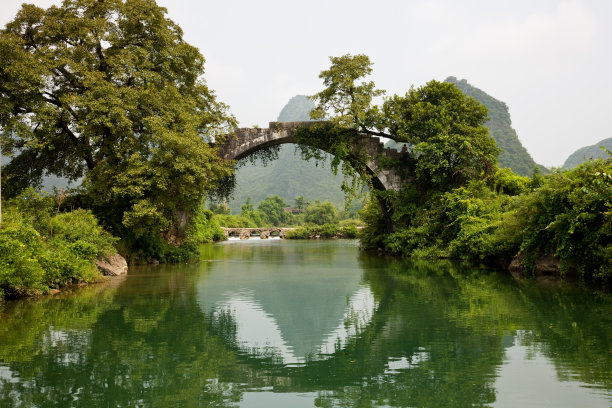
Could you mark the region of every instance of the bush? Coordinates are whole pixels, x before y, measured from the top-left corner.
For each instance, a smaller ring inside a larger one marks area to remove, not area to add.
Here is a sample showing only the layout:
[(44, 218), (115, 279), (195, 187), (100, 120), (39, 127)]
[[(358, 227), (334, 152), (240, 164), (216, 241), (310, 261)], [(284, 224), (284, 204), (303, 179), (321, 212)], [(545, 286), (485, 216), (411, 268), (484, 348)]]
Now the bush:
[[(70, 244), (62, 240), (55, 239), (48, 248), (39, 255), (38, 261), (44, 270), (43, 284), (49, 287), (57, 288), (67, 284), (82, 282), (91, 282), (96, 280), (100, 276), (97, 268), (93, 262), (97, 251), (93, 245), (82, 241), (76, 243)], [(84, 250), (85, 254), (80, 253)]]
[(353, 225), (343, 226), (341, 232), (343, 237), (346, 238), (356, 238), (358, 233), (357, 228)]
[(527, 270), (533, 269), (539, 256), (554, 254), (560, 259), (563, 272), (573, 268), (586, 278), (612, 280), (612, 159), (589, 161), (569, 171), (559, 171), (543, 177), (536, 172), (532, 180), (514, 175), (508, 169), (498, 170), (492, 178), (473, 182), (443, 193), (431, 194), (423, 199), (414, 188), (408, 187), (395, 194), (386, 194), (393, 206), (396, 232), (388, 235), (384, 230), (384, 218), (372, 199), (361, 214), (366, 226), (361, 233), (362, 244), (367, 248), (384, 248), (389, 252), (416, 257), (446, 257), (484, 260), (498, 258), (509, 259), (521, 252)]
[(195, 245), (211, 242), (224, 240), (225, 236), (219, 225), (217, 220), (212, 211), (200, 208), (193, 216), (187, 229), (187, 235), (186, 242)]
[(317, 201), (316, 202), (308, 206), (305, 211), (304, 220), (306, 223), (310, 223), (318, 225), (322, 225), (336, 223), (338, 220), (338, 212), (334, 205), (328, 201), (321, 202)]
[(24, 194), (10, 201), (3, 214), (3, 221), (0, 231), (0, 290), (4, 296), (22, 296), (35, 292), (46, 292), (51, 287), (55, 288), (72, 283), (93, 281), (100, 275), (93, 261), (97, 256), (114, 253), (117, 239), (108, 234), (99, 226), (96, 218), (89, 211), (81, 210), (53, 215), (53, 206), (46, 197), (28, 189)]
[[(52, 238), (60, 238), (69, 243), (76, 244), (75, 249), (90, 252), (89, 257), (93, 259), (96, 255), (107, 255), (115, 252), (115, 245), (118, 239), (113, 237), (100, 226), (95, 216), (88, 210), (77, 209), (71, 212), (63, 213), (57, 215), (51, 219), (51, 223)], [(86, 245), (89, 248), (85, 249)]]
[(330, 238), (337, 237), (340, 231), (339, 226), (334, 224), (326, 224), (321, 226), (313, 225), (309, 225), (301, 226), (293, 230), (287, 230), (285, 237), (287, 239), (303, 239), (324, 238)]
[(0, 230), (0, 287), (7, 296), (17, 296), (24, 295), (33, 290), (44, 290), (42, 283), (45, 272), (38, 261), (38, 256), (43, 246), (43, 242), (40, 235), (34, 228), (26, 226), (9, 226), (5, 227), (6, 220)]
[(507, 168), (498, 169), (495, 174), (491, 176), (489, 181), (496, 192), (511, 195), (517, 195), (529, 192), (532, 185), (532, 180), (527, 177), (524, 177), (513, 173), (511, 169)]
[(218, 214), (214, 216), (214, 222), (223, 227), (230, 228), (254, 228), (260, 226), (256, 224), (253, 220), (242, 215), (222, 215)]
[(554, 253), (560, 260), (564, 269), (574, 268), (586, 278), (594, 277), (605, 279), (612, 279), (612, 212), (612, 159), (590, 161), (569, 171), (558, 171), (544, 178), (541, 186), (532, 193), (521, 198), (516, 207), (515, 222), (522, 225), (524, 232), (522, 238), (521, 251), (525, 256), (525, 263), (528, 268), (533, 267), (537, 257), (542, 254)]
[(312, 227), (308, 226), (301, 226), (297, 228), (292, 230), (288, 230), (286, 233), (285, 238), (288, 239), (309, 239), (314, 238), (315, 234), (314, 235)]

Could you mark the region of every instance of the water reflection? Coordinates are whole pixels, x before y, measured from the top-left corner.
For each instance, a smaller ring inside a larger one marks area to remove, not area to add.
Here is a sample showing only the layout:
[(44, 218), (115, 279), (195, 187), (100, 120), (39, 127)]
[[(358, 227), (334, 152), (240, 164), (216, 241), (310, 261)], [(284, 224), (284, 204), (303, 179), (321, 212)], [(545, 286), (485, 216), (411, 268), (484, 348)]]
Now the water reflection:
[[(198, 284), (198, 300), (204, 313), (216, 313), (220, 310), (231, 315), (236, 322), (238, 343), (242, 349), (266, 356), (274, 353), (284, 364), (295, 364), (317, 359), (323, 353), (331, 353), (349, 337), (358, 333), (372, 315), (376, 304), (368, 286), (362, 286), (358, 263), (353, 248), (347, 248), (338, 243), (314, 243), (310, 245), (289, 241), (257, 243), (258, 252), (254, 254), (251, 246), (240, 243), (221, 245), (231, 256), (213, 264), (206, 276), (202, 276)], [(249, 252), (249, 260), (242, 255)], [(216, 253), (205, 255), (219, 257)]]
[(218, 407), (285, 406), (402, 406), (610, 406), (612, 385), (611, 296), (565, 285), (553, 289), (514, 281), (505, 274), (489, 273), (456, 263), (417, 263), (358, 256), (354, 244), (339, 241), (307, 243), (261, 241), (256, 244), (230, 243), (207, 248), (201, 264), (136, 269), (126, 280), (94, 286), (52, 298), (4, 304), (0, 313), (0, 406), (214, 406)]

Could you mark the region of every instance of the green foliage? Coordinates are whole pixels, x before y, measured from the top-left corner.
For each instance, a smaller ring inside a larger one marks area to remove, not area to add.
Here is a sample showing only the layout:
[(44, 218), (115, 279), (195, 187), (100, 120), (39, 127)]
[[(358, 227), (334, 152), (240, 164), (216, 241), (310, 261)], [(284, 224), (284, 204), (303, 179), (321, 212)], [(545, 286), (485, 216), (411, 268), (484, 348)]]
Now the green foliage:
[(344, 238), (356, 238), (358, 235), (358, 231), (355, 225), (348, 225), (341, 228), (341, 233)]
[(320, 225), (335, 223), (337, 223), (339, 217), (338, 212), (334, 205), (328, 201), (321, 202), (315, 201), (316, 202), (306, 207), (304, 217), (305, 222)]
[(52, 198), (46, 194), (40, 192), (29, 186), (17, 196), (8, 201), (8, 207), (13, 209), (24, 217), (23, 221), (37, 230), (40, 234), (49, 234), (51, 227), (51, 219), (54, 204)]
[(318, 103), (311, 113), (312, 119), (326, 119), (328, 115), (334, 125), (341, 128), (358, 129), (367, 128), (371, 126), (373, 118), (376, 114), (376, 110), (371, 108), (372, 99), (384, 94), (384, 91), (375, 89), (375, 85), (372, 81), (356, 83), (360, 79), (370, 75), (372, 71), (371, 62), (368, 56), (362, 54), (354, 56), (347, 54), (340, 57), (330, 57), (331, 65), (329, 69), (321, 72), (319, 78), (323, 79), (323, 83), (326, 88), (312, 97)]
[(95, 281), (100, 275), (94, 263), (95, 257), (113, 254), (117, 240), (100, 227), (96, 218), (90, 211), (81, 210), (53, 215), (53, 199), (29, 190), (12, 200), (4, 209), (3, 222), (0, 231), (0, 288), (4, 296), (22, 296), (37, 292), (44, 292), (51, 288), (55, 288), (73, 283)]
[[(533, 184), (532, 180), (526, 177), (520, 176), (512, 172), (510, 168), (497, 169), (497, 170), (490, 180), (495, 191), (499, 193), (504, 193), (510, 195), (518, 195), (530, 191)], [(535, 174), (536, 184), (538, 175)]]
[(307, 207), (311, 204), (309, 200), (302, 196), (298, 196), (294, 198), (295, 204), (295, 205), (299, 212), (304, 212)]
[(264, 218), (260, 210), (255, 210), (253, 206), (250, 201), (250, 196), (246, 202), (241, 209), (241, 215), (246, 218), (251, 220), (255, 226), (262, 226), (264, 222)]
[(445, 191), (453, 187), (462, 185), (471, 180), (482, 178), (494, 172), (498, 151), (495, 141), (489, 137), (487, 129), (483, 126), (487, 116), (487, 109), (471, 97), (467, 97), (453, 84), (431, 81), (421, 88), (413, 88), (403, 97), (395, 95), (384, 102), (382, 109), (384, 117), (381, 128), (388, 128), (396, 141), (407, 142), (412, 145), (413, 154), (418, 157), (415, 168), (415, 174), (419, 185), (435, 190)]
[(230, 228), (254, 228), (263, 226), (263, 224), (257, 224), (252, 218), (241, 215), (235, 215), (219, 214), (215, 215), (214, 219), (216, 223), (223, 227)]
[(209, 206), (210, 211), (214, 213), (215, 214), (224, 214), (228, 215), (231, 214), (231, 210), (225, 201), (220, 203), (211, 203)]
[(45, 272), (38, 261), (38, 255), (41, 251), (43, 244), (41, 236), (35, 229), (30, 226), (18, 225), (15, 226), (11, 225), (10, 215), (5, 213), (4, 217), (3, 226), (0, 230), (0, 287), (5, 295), (23, 295), (32, 290), (43, 289), (42, 283)]
[(202, 79), (204, 59), (197, 49), (184, 41), (181, 29), (165, 16), (165, 10), (152, 1), (123, 2), (119, 1), (94, 2), (86, 0), (68, 0), (46, 10), (26, 4), (0, 34), (0, 123), (7, 148), (17, 154), (3, 172), (13, 195), (27, 185), (37, 185), (45, 172), (75, 180), (83, 176), (89, 205), (104, 224), (120, 235), (149, 236), (165, 235), (167, 239), (175, 226), (176, 212), (194, 212), (208, 189), (216, 187), (220, 179), (231, 174), (230, 164), (222, 161), (206, 141), (214, 139), (219, 140), (234, 127), (236, 121), (226, 113), (227, 107), (217, 100)]
[(558, 171), (550, 175), (529, 180), (502, 169), (489, 179), (459, 187), (420, 204), (408, 188), (397, 194), (395, 217), (397, 231), (388, 235), (381, 229), (382, 221), (380, 210), (370, 204), (361, 215), (366, 225), (362, 233), (362, 243), (367, 249), (383, 248), (390, 252), (418, 258), (450, 257), (457, 259), (489, 260), (510, 259), (520, 251), (524, 256), (526, 267), (531, 270), (539, 256), (553, 254), (560, 259), (564, 271), (574, 269), (587, 279), (609, 280), (612, 276), (611, 252), (612, 220), (610, 216), (612, 204), (612, 160), (599, 160), (581, 165), (571, 171)]
[(117, 239), (113, 237), (99, 226), (96, 218), (90, 211), (79, 209), (71, 212), (61, 213), (55, 216), (51, 219), (52, 233), (52, 238), (58, 238), (63, 240), (72, 245), (75, 250), (80, 251), (84, 254), (89, 253), (92, 259), (97, 256), (109, 255), (115, 252), (115, 246)]
[(336, 224), (326, 224), (322, 225), (307, 225), (301, 226), (295, 229), (287, 231), (285, 238), (288, 239), (303, 239), (326, 238), (331, 238), (338, 237), (340, 233), (340, 227)]
[(366, 203), (360, 212), (360, 219), (364, 222), (365, 226), (360, 232), (359, 236), (361, 244), (363, 248), (373, 250), (386, 248), (383, 241), (387, 233), (384, 218), (380, 206), (376, 201), (375, 194), (377, 193), (372, 193), (370, 198)]
[(258, 210), (261, 214), (264, 224), (271, 226), (284, 226), (291, 222), (291, 214), (284, 211), (284, 208), (287, 206), (284, 200), (278, 196), (267, 196), (258, 206)]
[(500, 149), (499, 160), (499, 166), (503, 168), (509, 168), (514, 172), (523, 176), (529, 176), (536, 163), (521, 143), (512, 125), (508, 107), (505, 103), (494, 98), (483, 91), (469, 84), (465, 79), (459, 80), (454, 77), (449, 77), (444, 81), (456, 85), (462, 92), (478, 101), (486, 106), (488, 110), (488, 119), (485, 125), (489, 130), (491, 136), (496, 142)]
[(612, 209), (612, 159), (587, 162), (570, 171), (562, 172), (558, 171), (547, 177), (541, 187), (523, 197), (517, 205), (516, 222), (522, 224), (524, 231), (521, 249), (526, 258), (527, 267), (532, 267), (536, 257), (541, 254), (553, 253), (559, 257), (565, 270), (574, 266), (584, 277), (612, 278)]
[(225, 236), (218, 223), (212, 211), (200, 207), (198, 211), (192, 216), (189, 227), (187, 229), (187, 237), (186, 242), (189, 244), (193, 244), (197, 245), (210, 242), (225, 240)]

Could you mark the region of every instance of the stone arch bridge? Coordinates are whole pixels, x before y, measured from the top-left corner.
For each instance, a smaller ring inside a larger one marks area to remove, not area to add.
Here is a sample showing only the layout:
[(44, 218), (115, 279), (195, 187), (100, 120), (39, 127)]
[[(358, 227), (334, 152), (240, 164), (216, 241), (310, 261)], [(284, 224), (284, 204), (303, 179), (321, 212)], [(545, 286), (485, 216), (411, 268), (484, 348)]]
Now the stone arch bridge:
[[(288, 143), (297, 144), (298, 142), (295, 131), (298, 127), (311, 126), (316, 122), (269, 122), (269, 128), (238, 128), (233, 135), (229, 135), (224, 143), (219, 146), (219, 156), (227, 160), (239, 160), (265, 148)], [(371, 159), (366, 165), (368, 173), (372, 176), (373, 187), (378, 190), (391, 190), (398, 191), (401, 186), (401, 176), (393, 169), (384, 167), (381, 163), (388, 160), (399, 160), (402, 154), (395, 149), (385, 148), (383, 143), (377, 137), (364, 135), (354, 143), (353, 152), (366, 152)]]

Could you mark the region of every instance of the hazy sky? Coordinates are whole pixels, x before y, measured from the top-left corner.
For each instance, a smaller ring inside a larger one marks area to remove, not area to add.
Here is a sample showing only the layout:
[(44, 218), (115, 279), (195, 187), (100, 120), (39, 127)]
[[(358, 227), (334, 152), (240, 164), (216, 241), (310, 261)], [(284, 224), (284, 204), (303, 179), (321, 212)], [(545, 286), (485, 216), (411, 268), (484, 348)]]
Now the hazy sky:
[[(369, 55), (374, 64), (373, 80), (390, 94), (404, 94), (412, 85), (419, 86), (432, 79), (443, 80), (450, 75), (466, 79), (473, 85), (507, 103), (520, 140), (537, 162), (549, 166), (560, 166), (573, 150), (612, 136), (609, 123), (612, 111), (612, 0), (501, 0), (495, 1), (407, 0), (403, 1), (323, 0), (294, 1), (284, 0), (216, 0), (158, 0), (158, 4), (167, 8), (169, 17), (184, 29), (186, 41), (198, 47), (207, 60), (205, 79), (221, 100), (229, 105), (242, 126), (264, 125), (275, 119), (286, 102), (296, 94), (313, 94), (322, 88), (318, 73), (329, 66), (328, 56), (362, 53)], [(0, 0), (0, 26), (10, 21), (20, 7), (22, 0)], [(35, 4), (44, 7), (60, 2), (51, 0), (31, 0)]]

